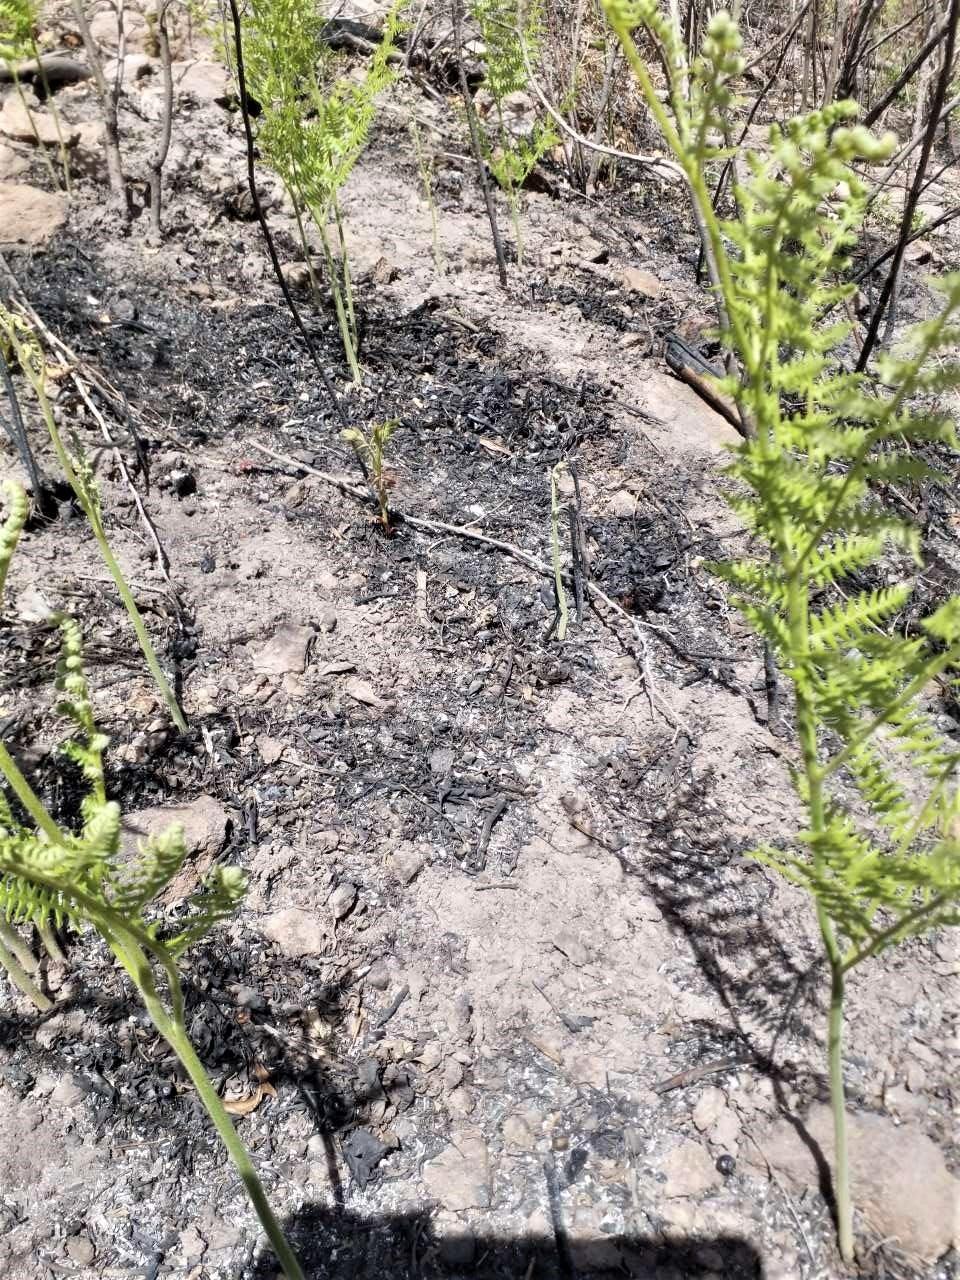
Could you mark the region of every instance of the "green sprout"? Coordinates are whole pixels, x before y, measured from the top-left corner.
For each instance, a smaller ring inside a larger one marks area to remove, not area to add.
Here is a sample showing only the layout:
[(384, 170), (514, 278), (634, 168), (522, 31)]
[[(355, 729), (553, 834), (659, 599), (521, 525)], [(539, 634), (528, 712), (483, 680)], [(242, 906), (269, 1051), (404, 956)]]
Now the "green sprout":
[(88, 521), (102, 557), (126, 609), (145, 660), (174, 723), (182, 733), (188, 726), (174, 694), (163, 672), (137, 605), (111, 547), (105, 531), (99, 494), (92, 468), (75, 438), (73, 457), (64, 445), (46, 390), (46, 363), (42, 349), (31, 327), (19, 316), (0, 305), (0, 342), (5, 343), (30, 383), (63, 473)]
[(348, 428), (341, 432), (341, 438), (351, 445), (372, 481), (379, 508), (380, 522), (385, 532), (390, 533), (388, 498), (388, 481), (385, 469), (385, 457), (388, 444), (400, 421), (394, 419), (375, 424), (368, 435), (358, 428)]

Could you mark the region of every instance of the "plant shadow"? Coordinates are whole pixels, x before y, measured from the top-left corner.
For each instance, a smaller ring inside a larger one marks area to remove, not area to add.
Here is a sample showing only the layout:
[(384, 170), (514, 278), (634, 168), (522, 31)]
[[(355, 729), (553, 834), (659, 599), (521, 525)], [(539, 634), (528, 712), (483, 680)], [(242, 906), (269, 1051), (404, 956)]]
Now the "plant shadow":
[[(439, 1235), (433, 1227), (430, 1210), (367, 1217), (343, 1208), (309, 1204), (285, 1222), (285, 1230), (308, 1280), (514, 1280), (621, 1280), (717, 1280), (764, 1280), (762, 1260), (752, 1245), (739, 1237), (608, 1235), (581, 1240), (569, 1238), (556, 1213), (553, 1234), (474, 1234), (465, 1226), (462, 1233)], [(284, 1280), (271, 1253), (260, 1257), (238, 1280)]]

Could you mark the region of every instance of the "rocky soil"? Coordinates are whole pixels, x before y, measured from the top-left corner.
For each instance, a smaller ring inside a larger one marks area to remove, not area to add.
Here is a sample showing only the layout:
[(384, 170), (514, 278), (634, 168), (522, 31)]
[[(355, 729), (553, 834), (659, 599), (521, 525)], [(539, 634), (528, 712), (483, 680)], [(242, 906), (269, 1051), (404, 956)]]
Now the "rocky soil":
[[(0, 105), (0, 240), (9, 269), (45, 326), (63, 341), (56, 410), (94, 456), (111, 539), (181, 693), (191, 732), (171, 730), (89, 535), (62, 492), (54, 520), (33, 521), (10, 574), (0, 641), (3, 733), (60, 816), (76, 811), (77, 786), (55, 749), (66, 733), (53, 708), (51, 608), (68, 608), (82, 620), (99, 717), (111, 738), (110, 781), (132, 840), (173, 820), (185, 823), (192, 858), (159, 907), (170, 918), (216, 859), (242, 864), (251, 879), (245, 909), (186, 962), (191, 1030), (312, 1277), (734, 1277), (788, 1280), (841, 1276), (830, 1214), (823, 974), (810, 904), (744, 854), (794, 828), (789, 711), (770, 725), (761, 651), (703, 565), (744, 544), (722, 496), (723, 450), (737, 435), (662, 365), (667, 333), (697, 338), (710, 318), (695, 279), (696, 239), (678, 193), (630, 173), (606, 199), (531, 192), (524, 199), (528, 263), (498, 289), (480, 195), (453, 104), (405, 82), (391, 101), (344, 199), (363, 330), (364, 388), (348, 390), (331, 315), (314, 311), (297, 268), (291, 213), (268, 172), (259, 181), (290, 280), (352, 423), (395, 417), (391, 499), (400, 515), (388, 539), (362, 504), (317, 472), (358, 483), (331, 404), (281, 302), (245, 187), (242, 125), (209, 39), (183, 22), (175, 37), (176, 112), (159, 242), (140, 217), (126, 228), (108, 210), (95, 102), (86, 80), (56, 91), (75, 171), (72, 197), (54, 192), (11, 90)], [(277, 1274), (240, 1187), (185, 1079), (94, 938), (78, 937), (43, 975), (58, 1004), (42, 1017), (0, 982), (0, 1273), (14, 1280), (67, 1276), (266, 1280)], [(955, 939), (932, 936), (865, 967), (850, 984), (847, 1067), (861, 1275), (945, 1278), (958, 1274), (957, 953)], [(476, 534), (550, 562), (550, 468), (563, 460), (562, 503), (579, 502), (594, 580), (617, 607), (587, 605), (560, 642), (550, 577)], [(145, 178), (161, 112), (161, 85), (145, 22), (127, 10), (121, 124), (129, 173)], [(938, 495), (924, 533), (945, 585), (959, 582), (957, 493)], [(442, 273), (431, 249), (431, 220), (404, 121), (418, 116), (435, 160)], [(927, 265), (960, 265), (957, 242), (944, 234), (926, 245)], [(115, 16), (101, 12), (94, 30), (108, 57), (120, 54)], [(916, 318), (930, 303), (914, 263), (903, 304)], [(56, 471), (25, 397), (31, 437), (48, 475)], [(947, 170), (930, 199), (956, 201), (956, 174)], [(169, 570), (138, 512), (133, 489), (151, 518)], [(931, 707), (958, 734), (955, 702)], [(2, 439), (0, 467), (16, 474), (16, 452)]]

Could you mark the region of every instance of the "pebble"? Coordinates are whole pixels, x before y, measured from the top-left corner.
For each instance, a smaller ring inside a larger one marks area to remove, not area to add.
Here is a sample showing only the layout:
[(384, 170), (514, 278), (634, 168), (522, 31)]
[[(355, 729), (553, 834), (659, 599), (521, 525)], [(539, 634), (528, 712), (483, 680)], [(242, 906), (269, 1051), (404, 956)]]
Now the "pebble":
[(570, 960), (575, 966), (582, 967), (590, 962), (590, 953), (586, 947), (571, 930), (563, 929), (552, 940), (553, 946)]
[(265, 937), (276, 944), (281, 953), (290, 958), (325, 954), (329, 940), (329, 931), (316, 914), (297, 908), (289, 908), (272, 913), (264, 918), (261, 927)]
[(422, 1177), (428, 1194), (446, 1209), (456, 1211), (490, 1208), (491, 1199), (489, 1152), (481, 1134), (472, 1130), (464, 1130), (454, 1134), (453, 1141), (437, 1156), (424, 1164)]
[(717, 1187), (721, 1180), (720, 1174), (706, 1149), (698, 1143), (684, 1140), (667, 1155), (663, 1168), (667, 1178), (662, 1193), (668, 1199), (699, 1196)]
[(83, 1266), (88, 1266), (92, 1264), (96, 1253), (94, 1245), (87, 1236), (80, 1234), (66, 1238), (66, 1251), (71, 1260)]
[(358, 893), (356, 886), (349, 882), (345, 881), (338, 885), (329, 898), (328, 903), (334, 919), (339, 921), (348, 915), (357, 901)]
[(726, 1096), (721, 1089), (713, 1087), (709, 1087), (704, 1090), (694, 1108), (692, 1116), (694, 1125), (700, 1132), (704, 1132), (712, 1127), (727, 1108)]
[(384, 991), (388, 988), (390, 981), (390, 976), (388, 966), (382, 961), (376, 961), (371, 966), (366, 976), (366, 983), (378, 990)]

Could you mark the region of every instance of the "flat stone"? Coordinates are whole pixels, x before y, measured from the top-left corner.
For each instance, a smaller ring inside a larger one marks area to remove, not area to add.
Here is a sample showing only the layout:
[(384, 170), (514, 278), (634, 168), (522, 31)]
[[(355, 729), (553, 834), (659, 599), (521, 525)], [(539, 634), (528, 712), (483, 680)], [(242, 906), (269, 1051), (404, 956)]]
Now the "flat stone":
[(226, 840), (230, 818), (221, 803), (209, 795), (203, 795), (192, 801), (181, 805), (155, 806), (125, 815), (122, 826), (122, 841), (131, 851), (135, 846), (135, 842), (166, 831), (173, 823), (183, 826), (185, 846), (188, 854), (218, 853)]
[(172, 68), (175, 92), (187, 93), (202, 101), (221, 103), (229, 97), (231, 91), (229, 78), (225, 67), (220, 63), (204, 61), (197, 61), (188, 63), (174, 62)]
[[(958, 1213), (960, 1202), (960, 1181), (949, 1172), (940, 1149), (917, 1126), (895, 1124), (889, 1117), (871, 1113), (852, 1113), (847, 1119), (851, 1172), (851, 1194), (856, 1208), (883, 1237), (928, 1266), (937, 1261), (960, 1237)], [(774, 1168), (801, 1187), (819, 1188), (819, 1175), (813, 1153), (791, 1123), (781, 1121), (761, 1144), (764, 1156)], [(804, 1129), (832, 1168), (834, 1157), (833, 1122), (829, 1106), (816, 1106), (804, 1121)]]
[(517, 1114), (512, 1114), (505, 1119), (502, 1126), (501, 1133), (505, 1143), (509, 1146), (524, 1150), (532, 1150), (536, 1143), (536, 1138), (530, 1125), (524, 1117)]
[(81, 1265), (89, 1266), (93, 1263), (96, 1253), (94, 1245), (87, 1236), (79, 1234), (67, 1238), (65, 1247), (67, 1253), (71, 1260)]
[(621, 274), (621, 283), (624, 289), (650, 299), (655, 299), (659, 297), (662, 291), (662, 285), (658, 278), (649, 271), (636, 267), (625, 267)]
[(276, 763), (282, 756), (284, 749), (284, 744), (281, 740), (265, 735), (260, 735), (256, 740), (256, 745), (262, 760), (267, 766)]
[(28, 162), (19, 152), (5, 143), (0, 143), (0, 180), (12, 178), (17, 176), (29, 168)]
[(704, 1132), (712, 1126), (726, 1109), (727, 1105), (725, 1095), (722, 1090), (714, 1087), (709, 1087), (704, 1090), (693, 1111), (692, 1116), (694, 1124), (700, 1132)]
[(61, 1107), (70, 1107), (78, 1105), (86, 1097), (87, 1091), (81, 1084), (76, 1077), (71, 1074), (63, 1075), (50, 1095), (51, 1101), (54, 1105)]
[(356, 886), (348, 882), (341, 882), (333, 892), (327, 902), (335, 920), (339, 920), (343, 918), (351, 911), (355, 904), (358, 896)]
[(474, 1131), (462, 1131), (438, 1156), (424, 1164), (422, 1177), (429, 1195), (445, 1208), (454, 1211), (488, 1208), (491, 1201), (489, 1155), (487, 1147), (481, 1135)]
[(575, 965), (581, 967), (590, 962), (590, 952), (571, 930), (565, 929), (557, 933), (552, 940), (553, 946)]
[(401, 846), (391, 856), (389, 862), (390, 869), (400, 882), (405, 885), (410, 884), (417, 876), (424, 867), (425, 859), (417, 850), (409, 846)]
[(668, 1154), (663, 1166), (667, 1179), (662, 1193), (668, 1199), (697, 1197), (716, 1188), (722, 1182), (722, 1177), (716, 1168), (712, 1157), (706, 1148), (695, 1142), (684, 1140)]
[(299, 958), (305, 956), (317, 956), (325, 954), (329, 943), (329, 933), (322, 920), (314, 913), (297, 908), (288, 908), (270, 914), (262, 919), (261, 926), (264, 937), (276, 944), (281, 953), (290, 958)]
[[(15, 94), (6, 98), (0, 111), (0, 133), (15, 140), (27, 143), (37, 143), (57, 147), (60, 141), (56, 122), (51, 112), (39, 107), (26, 107)], [(59, 119), (64, 145), (70, 146), (76, 139), (76, 128), (65, 120), (61, 112)]]
[(40, 246), (46, 243), (66, 222), (68, 211), (67, 200), (62, 194), (48, 192), (25, 184), (3, 181), (0, 185), (0, 245), (20, 245)]
[(289, 673), (300, 674), (305, 670), (308, 650), (315, 633), (312, 627), (290, 623), (283, 623), (270, 639), (252, 654), (254, 672), (263, 675), (283, 675)]

